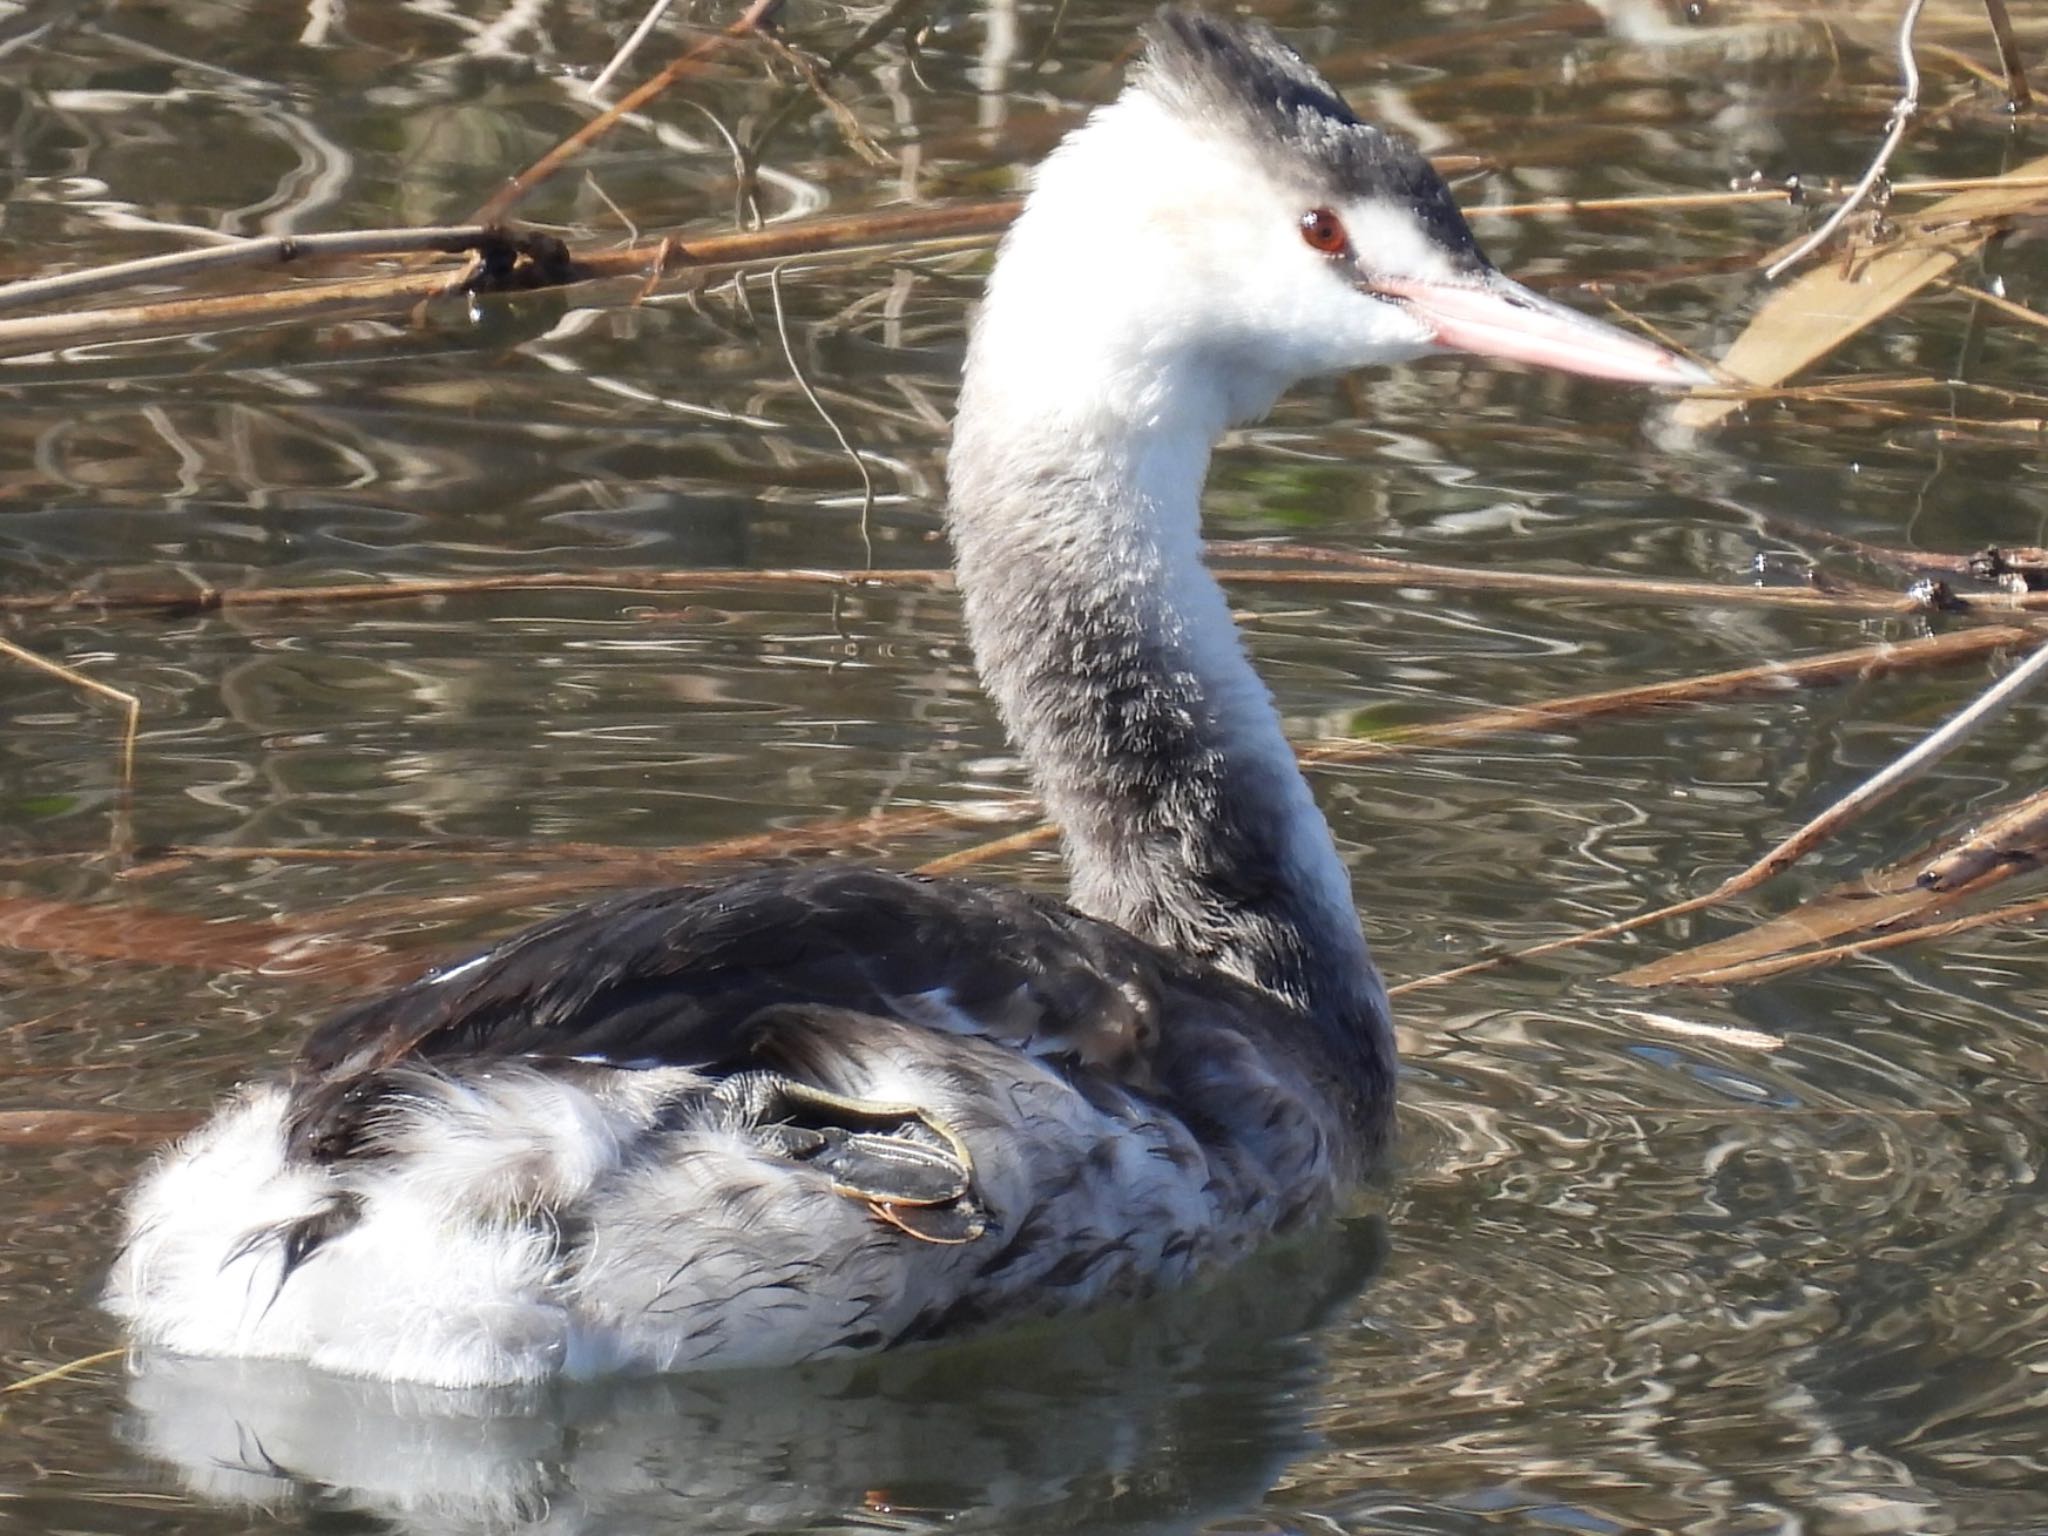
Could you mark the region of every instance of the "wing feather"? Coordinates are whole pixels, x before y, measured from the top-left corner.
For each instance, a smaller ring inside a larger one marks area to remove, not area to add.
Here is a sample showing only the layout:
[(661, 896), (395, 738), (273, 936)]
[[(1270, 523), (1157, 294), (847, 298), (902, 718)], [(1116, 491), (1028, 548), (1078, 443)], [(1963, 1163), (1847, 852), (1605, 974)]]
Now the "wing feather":
[(1208, 972), (1051, 900), (1013, 891), (866, 869), (830, 868), (756, 873), (715, 885), (690, 885), (631, 895), (542, 924), (477, 957), (353, 1008), (314, 1032), (294, 1069), (289, 1131), (293, 1154), (325, 1162), (357, 1154), (389, 1081), (415, 1069), (498, 1059), (575, 1062), (623, 1067), (682, 1066), (716, 1077), (758, 1065), (761, 1020), (793, 1007), (888, 1019), (987, 1038), (1070, 1066), (1107, 1085), (1142, 1093), (1159, 1092), (1164, 1017), (1271, 1014), (1284, 1032), (1291, 1011), (1255, 990)]

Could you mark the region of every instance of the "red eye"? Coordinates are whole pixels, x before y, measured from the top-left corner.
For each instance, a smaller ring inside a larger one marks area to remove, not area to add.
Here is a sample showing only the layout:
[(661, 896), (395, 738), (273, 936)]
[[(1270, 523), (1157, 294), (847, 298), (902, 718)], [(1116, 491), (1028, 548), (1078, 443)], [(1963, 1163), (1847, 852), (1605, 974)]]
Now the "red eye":
[(1328, 255), (1341, 255), (1347, 251), (1349, 244), (1348, 235), (1340, 218), (1328, 208), (1316, 208), (1303, 215), (1300, 224), (1303, 238), (1312, 249)]

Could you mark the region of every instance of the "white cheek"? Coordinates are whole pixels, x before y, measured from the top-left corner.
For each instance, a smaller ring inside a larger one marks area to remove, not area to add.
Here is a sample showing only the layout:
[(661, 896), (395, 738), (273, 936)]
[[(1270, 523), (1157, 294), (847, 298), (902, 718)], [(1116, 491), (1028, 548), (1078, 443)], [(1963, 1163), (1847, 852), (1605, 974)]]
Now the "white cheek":
[(1286, 224), (1246, 268), (1263, 275), (1253, 284), (1237, 283), (1218, 297), (1223, 311), (1234, 314), (1235, 323), (1218, 331), (1231, 349), (1224, 366), (1233, 383), (1230, 414), (1238, 423), (1264, 413), (1290, 381), (1411, 359), (1432, 350), (1433, 332), (1400, 306), (1362, 293), (1344, 266), (1310, 249)]

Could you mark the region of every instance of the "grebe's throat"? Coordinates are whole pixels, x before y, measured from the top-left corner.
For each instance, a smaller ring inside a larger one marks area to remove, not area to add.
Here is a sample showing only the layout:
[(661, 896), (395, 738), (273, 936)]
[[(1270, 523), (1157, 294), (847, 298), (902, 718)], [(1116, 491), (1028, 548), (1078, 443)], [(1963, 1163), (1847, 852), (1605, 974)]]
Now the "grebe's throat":
[(1386, 1001), (1352, 902), (1348, 875), (1301, 776), (1268, 694), (1243, 653), (1222, 592), (1201, 561), (1198, 502), (1217, 422), (1201, 410), (1199, 383), (1162, 392), (1197, 408), (1132, 416), (1104, 393), (1052, 420), (1018, 421), (1001, 367), (999, 325), (980, 327), (954, 436), (951, 526), (969, 630), (983, 678), (1064, 836), (1076, 906), (1177, 951), (1210, 961), (1303, 1007), (1348, 1051), (1387, 1055)]

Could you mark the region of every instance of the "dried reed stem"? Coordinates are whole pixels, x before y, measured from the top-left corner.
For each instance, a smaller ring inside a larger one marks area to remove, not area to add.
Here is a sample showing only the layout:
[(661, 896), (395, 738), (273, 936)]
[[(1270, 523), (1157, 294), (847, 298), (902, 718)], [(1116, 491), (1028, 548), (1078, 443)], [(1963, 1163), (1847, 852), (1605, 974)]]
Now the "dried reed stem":
[[(627, 249), (573, 254), (552, 238), (501, 231), (479, 248), (493, 259), (452, 270), (410, 271), (285, 289), (0, 320), (0, 351), (12, 352), (236, 326), (297, 322), (343, 314), (407, 308), (434, 297), (472, 291), (533, 290), (628, 276), (649, 283), (679, 272), (741, 267), (798, 257), (838, 257), (888, 246), (980, 238), (998, 233), (1016, 215), (1015, 199), (789, 221), (758, 230), (663, 240)], [(499, 259), (499, 241), (514, 260)]]
[(0, 1394), (14, 1394), (74, 1375), (91, 1367), (124, 1357), (128, 1351), (124, 1346), (105, 1350), (53, 1367), (0, 1387)]
[(2026, 637), (2037, 647), (2029, 658), (1941, 728), (1781, 841), (1753, 863), (1705, 894), (1600, 926), (1406, 982), (1391, 991), (1398, 993), (1437, 985), (1504, 965), (1570, 949), (1712, 907), (1765, 883), (1995, 720), (2048, 672), (2048, 648), (2039, 634)]
[(2032, 106), (2032, 96), (2025, 74), (2017, 42), (2004, 0), (1984, 0), (2004, 75), (2009, 109), (2016, 114), (2027, 111)]
[[(1569, 696), (1528, 705), (1480, 710), (1447, 720), (1394, 728), (1363, 741), (1349, 739), (1308, 743), (1297, 749), (1304, 765), (1330, 765), (1369, 760), (1519, 731), (1567, 728), (1591, 720), (1672, 705), (1698, 703), (1762, 690), (1779, 691), (1850, 677), (1866, 678), (1964, 661), (1992, 651), (2043, 639), (2041, 633), (2016, 627), (1970, 631), (1902, 644), (1863, 647), (1787, 663), (1771, 663), (1655, 684)], [(1044, 846), (1058, 838), (1057, 826), (1047, 823), (954, 852), (920, 866), (919, 873), (948, 874), (1013, 853)], [(1432, 977), (1404, 983), (1397, 992), (1439, 981)]]
[(1752, 982), (1910, 944), (1944, 938), (1981, 927), (2018, 922), (2048, 914), (2048, 896), (1997, 907), (1943, 921), (1926, 923), (1840, 944), (1830, 945), (1698, 972), (1683, 978), (1687, 985), (1730, 985)]
[(187, 278), (216, 271), (292, 263), (312, 259), (369, 258), (432, 252), (456, 254), (509, 238), (505, 231), (480, 224), (412, 229), (384, 229), (245, 239), (197, 251), (179, 252), (105, 265), (69, 273), (0, 284), (0, 312), (66, 301), (137, 284)]
[[(0, 612), (31, 613), (87, 608), (102, 611), (149, 611), (178, 616), (215, 611), (340, 606), (535, 590), (586, 590), (646, 593), (793, 586), (863, 589), (945, 590), (952, 585), (951, 572), (936, 568), (872, 569), (732, 568), (527, 572), (472, 577), (403, 578), (377, 582), (261, 588), (117, 589), (0, 596)], [(1252, 587), (1404, 587), (1502, 592), (1654, 604), (1682, 602), (1856, 615), (1911, 615), (1929, 611), (1929, 597), (1865, 587), (1844, 589), (1738, 586), (1702, 581), (1450, 566), (1347, 551), (1253, 541), (1221, 541), (1209, 547), (1218, 556), (1303, 559), (1326, 568), (1218, 567), (1215, 575), (1228, 584)], [(1982, 603), (2001, 612), (2048, 606), (2048, 593), (1990, 595)]]

